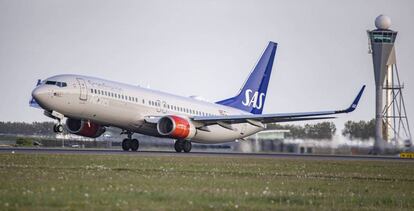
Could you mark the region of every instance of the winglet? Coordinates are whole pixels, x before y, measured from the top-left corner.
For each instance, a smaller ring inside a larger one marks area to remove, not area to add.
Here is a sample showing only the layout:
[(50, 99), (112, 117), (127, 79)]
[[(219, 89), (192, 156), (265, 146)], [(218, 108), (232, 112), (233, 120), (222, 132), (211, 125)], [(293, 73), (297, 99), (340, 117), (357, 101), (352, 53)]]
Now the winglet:
[(344, 110), (337, 111), (334, 113), (346, 113), (353, 112), (356, 108), (363, 93), (366, 86), (364, 84), (356, 97), (350, 107)]

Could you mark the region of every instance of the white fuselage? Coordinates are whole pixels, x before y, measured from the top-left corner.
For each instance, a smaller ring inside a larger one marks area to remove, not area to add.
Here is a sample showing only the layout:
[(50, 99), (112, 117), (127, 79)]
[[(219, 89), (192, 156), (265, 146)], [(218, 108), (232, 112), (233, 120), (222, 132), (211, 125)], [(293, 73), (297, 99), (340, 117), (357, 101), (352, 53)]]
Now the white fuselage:
[[(66, 117), (84, 120), (88, 120), (106, 126), (111, 126), (134, 132), (152, 136), (161, 136), (158, 132), (154, 124), (146, 124), (152, 119), (168, 115), (174, 115), (186, 118), (196, 116), (250, 115), (250, 113), (233, 108), (188, 97), (182, 97), (162, 92), (144, 88), (92, 77), (77, 75), (59, 75), (47, 79), (39, 86), (35, 90), (42, 94), (37, 94), (39, 103), (42, 108), (48, 111), (54, 111), (64, 115)], [(232, 124), (232, 129), (225, 128), (217, 124), (209, 125), (207, 130), (197, 130), (195, 135), (190, 141), (202, 143), (219, 143), (233, 141), (253, 134), (262, 130), (262, 128), (246, 123)], [(67, 86), (61, 86), (46, 84), (46, 81), (64, 82)]]

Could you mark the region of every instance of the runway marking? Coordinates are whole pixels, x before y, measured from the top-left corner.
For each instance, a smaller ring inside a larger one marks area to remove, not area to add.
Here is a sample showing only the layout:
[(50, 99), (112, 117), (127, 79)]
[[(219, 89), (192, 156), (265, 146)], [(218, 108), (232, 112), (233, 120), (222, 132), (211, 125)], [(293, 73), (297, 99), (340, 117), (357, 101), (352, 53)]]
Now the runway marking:
[(414, 152), (404, 152), (400, 153), (400, 158), (407, 159), (414, 159)]

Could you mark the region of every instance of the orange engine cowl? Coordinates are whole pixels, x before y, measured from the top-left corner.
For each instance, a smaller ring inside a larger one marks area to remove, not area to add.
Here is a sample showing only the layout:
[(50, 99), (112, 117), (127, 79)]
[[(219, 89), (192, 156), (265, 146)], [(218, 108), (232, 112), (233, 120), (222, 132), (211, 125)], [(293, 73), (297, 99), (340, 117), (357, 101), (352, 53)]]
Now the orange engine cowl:
[(101, 135), (105, 132), (105, 127), (102, 126), (95, 123), (89, 122), (82, 120), (68, 118), (66, 122), (66, 127), (67, 131), (73, 134), (93, 138), (99, 137)]
[(193, 124), (188, 120), (182, 117), (176, 116), (171, 116), (173, 115), (169, 116), (165, 116), (160, 119), (157, 124), (157, 129), (160, 134), (164, 136), (166, 136), (177, 139), (190, 139), (195, 136), (196, 130)]

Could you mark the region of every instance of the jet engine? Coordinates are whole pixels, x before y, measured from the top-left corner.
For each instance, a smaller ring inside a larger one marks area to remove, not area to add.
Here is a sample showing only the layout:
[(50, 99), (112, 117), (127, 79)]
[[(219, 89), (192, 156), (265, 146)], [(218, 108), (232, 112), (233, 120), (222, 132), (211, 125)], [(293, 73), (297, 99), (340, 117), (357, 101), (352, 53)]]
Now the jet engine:
[(93, 138), (99, 137), (101, 135), (105, 132), (105, 127), (102, 126), (98, 124), (82, 120), (68, 118), (66, 122), (66, 127), (68, 131), (70, 133), (82, 136)]
[(180, 139), (190, 139), (195, 136), (196, 132), (196, 129), (194, 125), (188, 120), (182, 117), (170, 115), (169, 116), (165, 116), (160, 119), (159, 120), (157, 124), (157, 129), (160, 134), (171, 138)]

